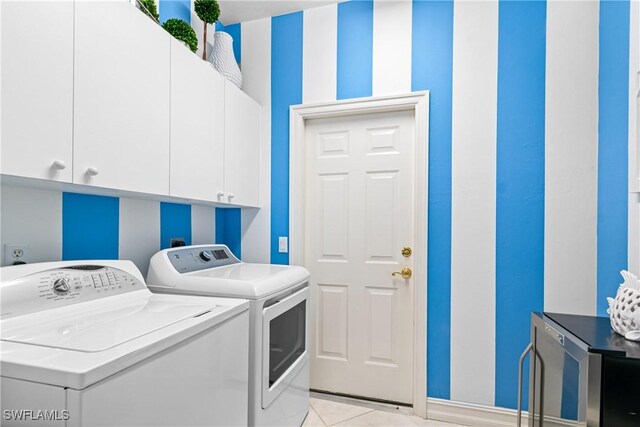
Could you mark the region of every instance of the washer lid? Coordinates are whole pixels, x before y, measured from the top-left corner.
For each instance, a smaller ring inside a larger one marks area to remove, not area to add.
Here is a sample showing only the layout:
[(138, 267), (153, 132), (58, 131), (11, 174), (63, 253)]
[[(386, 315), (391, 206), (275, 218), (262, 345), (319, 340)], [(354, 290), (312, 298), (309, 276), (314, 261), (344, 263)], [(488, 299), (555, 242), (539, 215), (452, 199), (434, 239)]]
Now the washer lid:
[[(172, 284), (170, 292), (200, 295), (205, 295), (252, 299), (260, 299), (285, 290), (309, 280), (309, 273), (305, 268), (297, 266), (241, 263), (187, 273), (170, 279)], [(165, 286), (161, 283), (156, 285), (149, 283), (149, 289), (166, 292)]]
[(2, 341), (6, 341), (83, 352), (98, 352), (106, 350), (181, 321), (210, 311), (216, 305), (172, 301), (160, 295), (151, 295), (145, 290), (134, 297), (122, 298), (118, 296), (57, 309), (34, 313), (4, 320), (2, 324)]

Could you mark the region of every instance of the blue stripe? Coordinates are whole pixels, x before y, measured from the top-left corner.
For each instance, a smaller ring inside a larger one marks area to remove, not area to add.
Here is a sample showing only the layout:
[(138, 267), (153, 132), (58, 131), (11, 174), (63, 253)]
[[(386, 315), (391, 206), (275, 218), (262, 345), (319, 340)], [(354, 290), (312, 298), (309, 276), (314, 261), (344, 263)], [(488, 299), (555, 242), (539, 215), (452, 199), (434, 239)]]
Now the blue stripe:
[(495, 365), (496, 379), (495, 402), (497, 406), (515, 408), (517, 401), (517, 370), (518, 358), (529, 341), (530, 312), (543, 310), (544, 294), (544, 257), (545, 93), (546, 17), (546, 2), (530, 1), (515, 2), (508, 0), (499, 2), (497, 138), (496, 264), (496, 322)]
[(233, 254), (241, 260), (241, 209), (237, 208), (216, 208), (215, 235), (215, 243), (227, 245)]
[(275, 264), (288, 264), (289, 260), (288, 253), (278, 253), (278, 236), (289, 236), (289, 106), (302, 103), (302, 63), (303, 41), (303, 12), (298, 12), (272, 18), (271, 61), (271, 112), (272, 118), (271, 141), (271, 262)]
[(241, 26), (239, 23), (226, 26), (219, 22), (216, 22), (215, 27), (217, 31), (222, 31), (228, 33), (232, 37), (233, 41), (233, 50), (236, 61), (239, 65), (241, 62)]
[(628, 210), (628, 121), (629, 24), (629, 10), (630, 6), (628, 1), (610, 1), (602, 0), (600, 4), (599, 71), (598, 184), (597, 247), (597, 314), (606, 317), (607, 302), (605, 297), (614, 296), (621, 279), (618, 272), (627, 268)]
[(353, 0), (338, 4), (337, 13), (337, 99), (344, 99), (372, 96), (373, 42), (373, 0)]
[(159, 17), (160, 23), (163, 23), (169, 19), (175, 18), (182, 19), (188, 23), (191, 23), (191, 0), (159, 0)]
[(451, 230), (452, 100), (453, 26), (453, 1), (413, 1), (412, 40), (412, 91), (430, 90), (429, 168), (428, 233), (428, 261), (427, 360), (427, 396), (446, 399), (450, 398), (450, 381), (451, 273)]
[(160, 206), (160, 219), (161, 225), (160, 229), (161, 241), (160, 240), (161, 249), (169, 248), (171, 239), (176, 238), (183, 238), (188, 246), (191, 244), (191, 205), (165, 202), (162, 202)]
[(118, 259), (119, 243), (119, 198), (71, 193), (63, 193), (62, 198), (62, 260), (99, 259)]

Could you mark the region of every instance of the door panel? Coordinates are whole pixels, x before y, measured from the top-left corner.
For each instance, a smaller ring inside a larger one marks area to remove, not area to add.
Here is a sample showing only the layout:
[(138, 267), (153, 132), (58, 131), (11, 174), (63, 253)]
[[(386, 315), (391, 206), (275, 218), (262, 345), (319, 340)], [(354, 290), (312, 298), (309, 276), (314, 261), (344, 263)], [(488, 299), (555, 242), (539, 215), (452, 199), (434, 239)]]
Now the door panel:
[(170, 35), (127, 1), (77, 1), (75, 5), (74, 88), (74, 183), (163, 195), (169, 195), (170, 83)]
[(56, 2), (12, 1), (2, 1), (0, 63), (2, 63), (1, 82), (2, 89), (1, 106), (1, 167), (0, 172), (5, 174), (68, 182), (72, 182), (73, 114), (73, 28), (74, 2), (69, 0)]
[(322, 216), (320, 224), (322, 231), (322, 250), (321, 254), (323, 259), (342, 260), (346, 259), (348, 247), (348, 175), (344, 174), (333, 174), (319, 176), (321, 192), (320, 193), (322, 209)]
[(337, 358), (343, 360), (347, 360), (347, 333), (348, 327), (347, 323), (348, 295), (346, 286), (338, 286), (318, 284), (318, 294), (319, 298), (318, 305), (319, 308), (316, 328), (318, 332), (318, 357), (333, 358)]
[(259, 182), (260, 150), (260, 121), (261, 107), (245, 93), (225, 79), (225, 117), (224, 121), (225, 145), (224, 156), (225, 160), (224, 181), (224, 191), (223, 202), (247, 206), (259, 206)]
[(395, 226), (396, 218), (395, 205), (388, 202), (397, 200), (397, 171), (390, 172), (371, 172), (366, 174), (366, 199), (365, 203), (366, 215), (366, 227), (365, 231), (366, 243), (367, 262), (384, 261), (396, 262), (396, 256), (397, 238)]
[(413, 365), (413, 280), (393, 277), (391, 273), (405, 267), (413, 268), (413, 258), (401, 257), (402, 246), (413, 246), (414, 210), (413, 153), (415, 135), (412, 112), (392, 112), (308, 121), (306, 125), (305, 264), (312, 274), (310, 310), (312, 315), (310, 342), (311, 370), (311, 388), (404, 403), (412, 403)]
[(369, 335), (368, 339), (369, 347), (368, 357), (365, 363), (370, 364), (384, 364), (391, 367), (397, 367), (397, 349), (394, 345), (394, 329), (396, 329), (394, 312), (396, 311), (396, 303), (395, 299), (396, 293), (396, 289), (381, 288), (373, 287), (367, 287), (368, 295), (368, 315), (369, 319), (368, 326)]
[(218, 192), (223, 192), (224, 156), (224, 78), (206, 62), (202, 60), (176, 39), (171, 39), (171, 102), (170, 151), (171, 155), (170, 168), (170, 195), (180, 197), (210, 201), (218, 201)]

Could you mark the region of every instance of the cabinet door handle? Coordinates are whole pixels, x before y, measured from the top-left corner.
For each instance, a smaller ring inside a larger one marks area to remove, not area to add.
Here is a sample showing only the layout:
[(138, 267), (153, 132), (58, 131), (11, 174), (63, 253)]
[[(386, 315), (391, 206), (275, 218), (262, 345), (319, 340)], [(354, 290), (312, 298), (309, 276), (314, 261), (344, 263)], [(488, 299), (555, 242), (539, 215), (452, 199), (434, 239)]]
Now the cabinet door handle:
[(86, 171), (86, 174), (90, 176), (95, 176), (99, 174), (99, 170), (97, 168), (93, 167), (88, 167)]
[(539, 406), (540, 404), (540, 416), (539, 414), (540, 419), (539, 426), (543, 427), (544, 419), (544, 396), (545, 374), (545, 366), (544, 361), (540, 353), (535, 348), (535, 355), (538, 359), (540, 364), (540, 401)]
[(217, 194), (217, 198), (220, 199), (224, 197), (224, 192), (220, 191)]
[(56, 170), (62, 170), (66, 169), (66, 165), (64, 161), (60, 160), (56, 160), (52, 163), (51, 167)]
[(517, 403), (517, 427), (521, 426), (522, 411), (521, 402), (522, 397), (523, 375), (523, 367), (524, 361), (527, 355), (531, 352), (534, 344), (530, 343), (523, 352), (519, 360), (518, 370), (518, 374)]
[(230, 200), (236, 196), (232, 193), (231, 192), (228, 196), (229, 201)]
[[(517, 392), (518, 396), (517, 407), (517, 427), (521, 427), (522, 409), (521, 404), (522, 394), (523, 372), (523, 366), (526, 356), (533, 351), (535, 356), (538, 360), (540, 364), (540, 399), (539, 426), (542, 427), (544, 422), (544, 381), (545, 367), (543, 358), (537, 349), (534, 350), (534, 346), (531, 342), (523, 352), (519, 359), (518, 372), (518, 385)], [(529, 415), (534, 420), (531, 422), (535, 422), (535, 407), (533, 408), (529, 408)], [(535, 377), (531, 380), (535, 382)]]

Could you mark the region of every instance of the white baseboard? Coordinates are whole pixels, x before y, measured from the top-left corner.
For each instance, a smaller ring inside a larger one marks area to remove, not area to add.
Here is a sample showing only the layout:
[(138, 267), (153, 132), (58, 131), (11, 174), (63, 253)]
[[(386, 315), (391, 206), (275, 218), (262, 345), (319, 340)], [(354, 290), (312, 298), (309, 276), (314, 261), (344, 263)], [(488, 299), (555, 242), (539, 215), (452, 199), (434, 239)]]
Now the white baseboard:
[[(489, 427), (500, 426), (511, 427), (516, 426), (517, 415), (515, 410), (453, 401), (433, 398), (427, 398), (427, 418), (434, 420), (476, 427)], [(522, 426), (527, 426), (528, 420), (528, 414), (523, 411), (522, 422)]]

